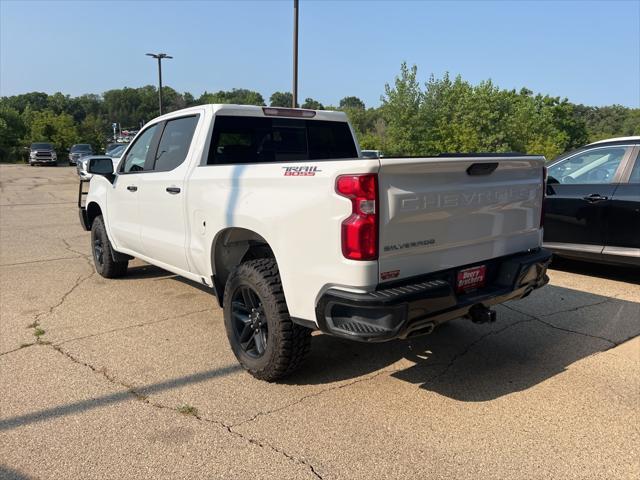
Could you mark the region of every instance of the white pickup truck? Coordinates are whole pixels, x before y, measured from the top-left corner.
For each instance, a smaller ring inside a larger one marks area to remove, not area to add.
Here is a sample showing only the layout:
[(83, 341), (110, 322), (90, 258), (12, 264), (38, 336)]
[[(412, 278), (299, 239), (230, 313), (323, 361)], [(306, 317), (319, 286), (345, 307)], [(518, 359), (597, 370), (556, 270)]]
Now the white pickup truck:
[(422, 158), (363, 158), (345, 115), (341, 112), (231, 105), (204, 105), (166, 114), (148, 123), (128, 146), (115, 170), (109, 158), (92, 158), (87, 169), (93, 175), (85, 203), (79, 202), (81, 223), (90, 233), (96, 270), (107, 279), (125, 275), (129, 259), (135, 257), (212, 288), (223, 310), (227, 336), (238, 361), (256, 378), (272, 381), (292, 372), (308, 353), (312, 329), (359, 341), (382, 341), (430, 333), (439, 323), (465, 316), (478, 323), (496, 320), (492, 305), (523, 297), (547, 283), (546, 271), (551, 254), (541, 248), (544, 186), (544, 158), (514, 154), (457, 155)]

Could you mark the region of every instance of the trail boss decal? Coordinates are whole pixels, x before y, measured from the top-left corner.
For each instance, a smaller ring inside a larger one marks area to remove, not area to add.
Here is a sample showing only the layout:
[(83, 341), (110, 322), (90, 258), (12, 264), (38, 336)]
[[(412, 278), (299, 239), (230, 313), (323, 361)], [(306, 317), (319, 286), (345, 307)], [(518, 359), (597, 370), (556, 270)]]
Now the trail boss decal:
[(322, 171), (316, 166), (290, 166), (288, 167), (282, 167), (284, 170), (284, 176), (313, 176)]

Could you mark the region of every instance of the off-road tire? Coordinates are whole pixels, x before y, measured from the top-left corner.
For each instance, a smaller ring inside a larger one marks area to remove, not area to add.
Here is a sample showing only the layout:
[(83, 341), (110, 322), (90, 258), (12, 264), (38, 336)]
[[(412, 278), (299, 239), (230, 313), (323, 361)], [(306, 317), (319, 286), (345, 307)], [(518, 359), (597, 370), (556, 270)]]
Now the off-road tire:
[[(230, 345), (239, 363), (255, 378), (271, 382), (291, 374), (300, 366), (310, 350), (311, 330), (291, 322), (283, 291), (277, 264), (274, 259), (258, 259), (242, 263), (232, 272), (227, 281), (224, 294), (224, 316), (225, 326)], [(251, 356), (242, 347), (234, 332), (232, 312), (232, 301), (234, 294), (241, 287), (250, 287), (257, 295), (261, 303), (268, 329), (265, 352), (259, 357)]]
[[(112, 252), (113, 248), (107, 235), (102, 216), (100, 215), (95, 218), (92, 224), (91, 231), (91, 246), (94, 263), (97, 273), (106, 278), (116, 278), (124, 276), (127, 273), (128, 261), (121, 261), (117, 262), (113, 260)], [(99, 242), (102, 249), (101, 255), (99, 255), (96, 249), (96, 242)]]

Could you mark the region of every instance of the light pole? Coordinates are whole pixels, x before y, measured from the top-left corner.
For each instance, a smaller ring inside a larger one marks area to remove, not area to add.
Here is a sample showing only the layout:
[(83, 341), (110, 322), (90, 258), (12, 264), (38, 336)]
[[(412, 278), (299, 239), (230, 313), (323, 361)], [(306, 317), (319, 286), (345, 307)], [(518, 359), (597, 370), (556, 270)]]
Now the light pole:
[(295, 108), (297, 107), (298, 86), (298, 4), (298, 0), (294, 0), (294, 17), (293, 40), (293, 76), (292, 107)]
[(159, 89), (159, 111), (161, 116), (163, 112), (162, 87), (162, 70), (161, 63), (162, 59), (172, 59), (173, 57), (168, 55), (164, 53), (159, 53), (155, 54), (151, 53), (147, 53), (146, 55), (158, 59), (158, 67)]

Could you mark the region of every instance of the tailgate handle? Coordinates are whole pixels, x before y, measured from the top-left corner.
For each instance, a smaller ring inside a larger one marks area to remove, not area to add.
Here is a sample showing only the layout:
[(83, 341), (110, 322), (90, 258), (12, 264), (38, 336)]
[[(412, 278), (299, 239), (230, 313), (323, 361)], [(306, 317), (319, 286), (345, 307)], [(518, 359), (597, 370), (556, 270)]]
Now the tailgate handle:
[(475, 163), (469, 166), (466, 171), (468, 175), (488, 175), (495, 171), (498, 166), (498, 162), (492, 162), (490, 163)]

